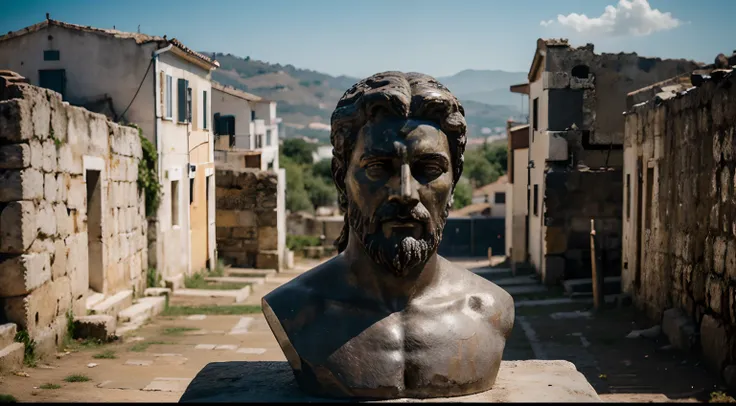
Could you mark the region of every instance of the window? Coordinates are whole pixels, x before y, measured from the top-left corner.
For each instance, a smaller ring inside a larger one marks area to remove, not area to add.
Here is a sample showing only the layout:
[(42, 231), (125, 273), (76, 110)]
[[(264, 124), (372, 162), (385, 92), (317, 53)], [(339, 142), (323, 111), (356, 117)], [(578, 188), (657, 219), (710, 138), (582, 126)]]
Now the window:
[(207, 91), (203, 91), (202, 102), (203, 117), (202, 118), (202, 129), (208, 129), (208, 110), (207, 106), (208, 104)]
[(173, 79), (171, 75), (166, 75), (165, 90), (165, 117), (170, 119), (173, 118)]
[(180, 181), (176, 180), (171, 182), (171, 226), (179, 226), (179, 182)]
[(266, 143), (265, 141), (266, 146), (270, 146), (271, 144), (271, 130), (267, 130), (266, 133)]
[(505, 192), (496, 192), (494, 198), (494, 203), (499, 204), (505, 204)]
[(178, 122), (182, 123), (186, 123), (189, 116), (188, 106), (189, 108), (188, 99), (190, 99), (190, 94), (188, 91), (188, 82), (184, 79), (178, 79), (177, 88), (177, 118)]
[(56, 92), (60, 94), (65, 101), (65, 94), (66, 78), (64, 69), (60, 69), (58, 70), (39, 70), (39, 86)]
[(537, 217), (539, 212), (538, 207), (538, 185), (535, 184), (533, 187), (533, 214)]
[(188, 87), (187, 86), (186, 99), (186, 104), (187, 108), (186, 113), (186, 122), (192, 122), (193, 112), (192, 106), (193, 104), (192, 89)]
[(255, 120), (256, 118), (256, 114), (254, 110), (251, 110), (251, 121)]
[(255, 138), (255, 149), (257, 149), (262, 148), (263, 140), (263, 136), (262, 134), (258, 134)]
[(532, 114), (533, 120), (533, 129), (534, 131), (538, 130), (538, 98), (534, 98), (533, 100), (533, 104), (532, 108), (533, 108)]
[(56, 61), (60, 60), (60, 51), (56, 50), (45, 50), (44, 53), (44, 60), (47, 61)]
[(626, 178), (626, 220), (630, 219), (631, 194), (631, 188), (630, 181), (631, 175), (627, 173)]
[(232, 115), (224, 115), (224, 116), (215, 113), (215, 134), (220, 135), (226, 135), (235, 136), (235, 117)]
[(578, 65), (574, 67), (573, 67), (571, 71), (571, 75), (576, 78), (583, 79), (587, 79), (589, 75), (589, 67), (585, 65)]
[(190, 190), (189, 197), (190, 197), (189, 201), (190, 205), (194, 202), (194, 196), (195, 182), (195, 178), (190, 178), (189, 181), (190, 185)]

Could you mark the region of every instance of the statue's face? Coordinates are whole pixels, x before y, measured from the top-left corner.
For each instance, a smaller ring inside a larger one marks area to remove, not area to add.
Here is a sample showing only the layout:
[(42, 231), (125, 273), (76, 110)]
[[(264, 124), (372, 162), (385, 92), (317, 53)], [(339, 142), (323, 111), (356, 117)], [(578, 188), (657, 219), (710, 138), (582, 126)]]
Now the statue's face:
[(361, 129), (352, 154), (345, 180), (348, 198), (348, 216), (351, 228), (357, 235), (373, 260), (398, 276), (404, 276), (423, 265), (437, 250), (446, 220), (452, 194), (453, 176), (451, 157), (447, 136), (432, 122), (398, 118), (380, 115)]

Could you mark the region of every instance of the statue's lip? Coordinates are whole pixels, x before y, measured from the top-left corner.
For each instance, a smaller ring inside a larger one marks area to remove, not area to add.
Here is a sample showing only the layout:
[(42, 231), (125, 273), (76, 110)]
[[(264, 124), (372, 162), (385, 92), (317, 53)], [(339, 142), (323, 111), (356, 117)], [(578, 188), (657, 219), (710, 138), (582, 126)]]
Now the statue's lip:
[(419, 227), (423, 225), (423, 222), (415, 219), (391, 219), (383, 222), (383, 225), (394, 227)]

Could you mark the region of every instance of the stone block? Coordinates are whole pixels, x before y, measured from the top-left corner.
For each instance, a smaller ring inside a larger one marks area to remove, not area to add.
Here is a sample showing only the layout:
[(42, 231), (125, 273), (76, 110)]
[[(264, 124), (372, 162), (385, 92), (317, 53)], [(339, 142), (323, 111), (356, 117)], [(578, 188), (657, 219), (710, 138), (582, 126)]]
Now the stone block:
[(56, 299), (57, 304), (56, 309), (56, 316), (58, 317), (66, 315), (72, 308), (73, 302), (71, 291), (71, 280), (67, 275), (52, 282), (53, 294)]
[(256, 268), (261, 269), (280, 269), (280, 262), (278, 252), (274, 251), (262, 251), (257, 253), (256, 258)]
[(67, 135), (68, 143), (74, 145), (79, 154), (83, 155), (87, 153), (90, 141), (89, 128), (89, 117), (91, 113), (87, 110), (83, 108), (74, 106), (66, 106), (68, 120)]
[(22, 296), (39, 287), (51, 278), (50, 254), (46, 253), (38, 253), (15, 256), (5, 259), (0, 262), (0, 297), (5, 297)]
[(278, 231), (276, 227), (259, 227), (258, 230), (258, 237), (257, 235), (259, 250), (278, 250)]
[(0, 101), (0, 140), (11, 143), (24, 141), (33, 138), (32, 105), (28, 100), (13, 99), (11, 100)]
[(705, 286), (707, 275), (706, 271), (702, 265), (699, 264), (694, 267), (692, 275), (692, 284), (691, 286), (693, 298), (697, 302), (705, 302)]
[(265, 226), (276, 227), (278, 222), (278, 214), (276, 210), (270, 209), (260, 209), (255, 212), (257, 221), (257, 225), (260, 227)]
[(216, 207), (218, 212), (221, 210), (245, 210), (254, 208), (256, 204), (256, 192), (252, 190), (227, 189), (218, 187), (216, 190)]
[(22, 144), (13, 144), (0, 146), (0, 169), (21, 169), (29, 167), (31, 164), (31, 152), (30, 145), (26, 143)]
[(40, 171), (44, 170), (43, 169), (43, 146), (42, 142), (36, 139), (29, 140), (29, 145), (31, 156), (31, 167), (32, 167)]
[(549, 255), (545, 257), (545, 266), (543, 270), (542, 282), (547, 285), (556, 285), (564, 279), (565, 271), (565, 258), (562, 256), (549, 256)]
[(71, 145), (64, 144), (59, 147), (57, 153), (58, 157), (57, 166), (59, 172), (75, 175), (81, 175), (83, 172), (83, 162), (80, 156), (75, 158)]
[(53, 204), (53, 208), (58, 236), (62, 238), (62, 239), (73, 233), (74, 233), (74, 221), (72, 217), (66, 207), (62, 204)]
[(57, 200), (61, 202), (65, 203), (67, 202), (68, 192), (70, 186), (71, 180), (71, 176), (67, 173), (58, 173), (56, 182), (57, 186)]
[(723, 298), (724, 289), (722, 281), (718, 278), (713, 276), (714, 275), (709, 275), (706, 283), (707, 301), (708, 307), (714, 312), (718, 314), (722, 314)]
[(115, 337), (115, 331), (117, 327), (117, 322), (116, 317), (109, 315), (91, 315), (87, 316), (75, 317), (74, 322), (74, 338), (81, 339), (96, 339), (104, 341), (107, 341)]
[(77, 299), (83, 296), (87, 292), (89, 285), (88, 260), (87, 239), (86, 233), (77, 233), (66, 238), (65, 242), (68, 249), (67, 270), (67, 274), (71, 279), (71, 289), (73, 297)]
[(36, 219), (39, 231), (39, 235), (49, 237), (57, 234), (56, 215), (53, 205), (47, 201), (41, 201), (37, 207), (37, 214)]
[(700, 331), (700, 337), (702, 354), (706, 364), (711, 371), (720, 375), (728, 359), (730, 352), (728, 337), (725, 326), (718, 320), (708, 313), (702, 316)]
[[(545, 237), (546, 248), (545, 252), (552, 255), (559, 254), (561, 255), (565, 253), (567, 249), (567, 243), (568, 239), (564, 227), (547, 227), (547, 231)], [(259, 236), (259, 242), (260, 240), (260, 234)]]
[(232, 239), (254, 240), (259, 238), (258, 231), (257, 227), (236, 227), (232, 229)]
[(60, 350), (67, 331), (67, 320), (66, 315), (63, 315), (54, 319), (51, 324), (38, 330), (35, 334), (36, 348), (35, 352), (41, 360), (54, 357), (56, 353)]
[(50, 116), (50, 134), (56, 139), (62, 142), (62, 143), (67, 141), (68, 122), (67, 112), (61, 99), (56, 97), (49, 98)]
[(59, 279), (63, 276), (67, 275), (67, 268), (68, 250), (63, 239), (59, 239), (54, 242), (54, 250), (53, 255), (51, 261), (51, 275), (53, 280)]
[(22, 343), (14, 342), (0, 349), (0, 373), (7, 373), (21, 370), (23, 366), (24, 352), (24, 344)]
[(18, 325), (19, 328), (28, 330), (29, 334), (33, 337), (42, 329), (52, 323), (56, 315), (57, 299), (53, 294), (53, 287), (49, 281), (27, 295), (5, 298), (4, 303), (5, 314), (8, 320)]
[(78, 210), (84, 210), (86, 207), (86, 184), (84, 178), (81, 176), (75, 176), (70, 178), (68, 195), (67, 198), (67, 204), (68, 208)]
[(43, 174), (38, 170), (30, 168), (19, 170), (4, 170), (0, 171), (0, 202), (6, 202), (20, 200), (27, 200), (42, 199), (44, 195)]
[[(303, 392), (297, 384), (289, 364), (284, 361), (232, 361), (208, 363), (190, 383), (179, 401), (183, 403), (236, 402), (287, 402), (328, 403), (336, 400), (311, 396)], [(493, 388), (487, 391), (466, 396), (425, 399), (399, 399), (376, 402), (387, 403), (399, 402), (404, 403), (428, 402), (450, 403), (459, 402), (479, 403), (534, 402), (601, 402), (594, 389), (571, 362), (556, 360), (529, 360), (527, 361), (502, 361)]]
[(56, 146), (53, 140), (46, 140), (42, 142), (43, 156), (43, 165), (42, 163), (43, 172), (47, 173), (56, 172), (58, 166), (57, 161), (57, 153)]
[(663, 313), (662, 324), (662, 329), (664, 333), (668, 338), (669, 342), (675, 347), (681, 350), (689, 351), (695, 348), (698, 343), (698, 331), (697, 327), (690, 318), (680, 309), (672, 308), (667, 310)]
[(725, 238), (720, 236), (715, 238), (713, 245), (713, 271), (719, 275), (723, 275), (725, 270), (726, 258), (727, 242)]
[(562, 89), (566, 88), (570, 86), (570, 75), (566, 72), (543, 72), (543, 89)]
[(36, 208), (32, 202), (25, 201), (11, 202), (4, 208), (0, 214), (0, 253), (22, 254), (29, 248), (38, 235), (38, 229), (36, 219)]
[(44, 174), (44, 199), (49, 202), (53, 202), (57, 201), (58, 190), (56, 174), (50, 173), (46, 173), (48, 174)]
[(93, 113), (89, 115), (89, 127), (90, 141), (88, 150), (91, 155), (107, 155), (109, 146), (108, 145), (109, 133), (107, 120), (105, 116), (101, 114)]

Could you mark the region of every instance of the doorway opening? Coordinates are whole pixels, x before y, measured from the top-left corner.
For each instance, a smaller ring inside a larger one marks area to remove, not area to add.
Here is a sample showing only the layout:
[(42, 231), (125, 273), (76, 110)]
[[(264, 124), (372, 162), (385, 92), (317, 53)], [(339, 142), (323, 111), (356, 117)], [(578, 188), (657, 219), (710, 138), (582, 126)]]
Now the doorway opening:
[(94, 291), (102, 294), (104, 290), (104, 273), (102, 257), (102, 228), (101, 223), (102, 211), (100, 170), (86, 170), (86, 189), (87, 193), (86, 197), (87, 217), (88, 247), (88, 260), (89, 288)]

